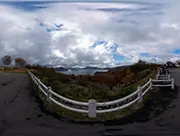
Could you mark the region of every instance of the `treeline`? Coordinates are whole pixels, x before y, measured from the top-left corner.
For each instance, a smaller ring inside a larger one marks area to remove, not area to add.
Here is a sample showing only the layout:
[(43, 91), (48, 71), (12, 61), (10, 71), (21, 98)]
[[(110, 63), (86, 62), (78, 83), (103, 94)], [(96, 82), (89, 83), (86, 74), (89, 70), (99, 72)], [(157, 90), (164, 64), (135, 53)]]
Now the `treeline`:
[(139, 80), (150, 74), (153, 71), (157, 69), (159, 65), (150, 63), (146, 63), (146, 62), (140, 60), (139, 62), (133, 65), (121, 68), (122, 67), (116, 68), (114, 68), (107, 71), (109, 72), (104, 72), (93, 75), (95, 76), (81, 75), (77, 76), (71, 75), (71, 77), (75, 79), (80, 80), (83, 82), (87, 81), (88, 80), (94, 82), (105, 84), (113, 85), (118, 84), (123, 84), (129, 82), (131, 82), (135, 80)]
[[(21, 67), (35, 70), (35, 72), (41, 72), (39, 73), (49, 74), (56, 73), (54, 68), (51, 68), (37, 64), (32, 64), (32, 65), (27, 63), (25, 59), (20, 57), (14, 58), (14, 60), (11, 56), (7, 55), (3, 57), (2, 58), (2, 62), (5, 66), (9, 66), (11, 65), (17, 67)], [(15, 64), (12, 64), (13, 63)]]

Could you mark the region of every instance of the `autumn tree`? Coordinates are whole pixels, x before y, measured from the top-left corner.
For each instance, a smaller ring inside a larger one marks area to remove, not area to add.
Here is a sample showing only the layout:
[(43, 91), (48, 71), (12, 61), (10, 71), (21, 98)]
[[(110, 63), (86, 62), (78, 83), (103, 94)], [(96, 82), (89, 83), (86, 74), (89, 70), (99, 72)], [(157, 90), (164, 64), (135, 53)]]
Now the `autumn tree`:
[(123, 80), (125, 84), (125, 82), (131, 82), (133, 79), (135, 75), (134, 74), (129, 67), (126, 71), (126, 75)]
[(22, 58), (18, 57), (20, 58), (15, 58), (15, 62), (14, 60), (16, 66), (22, 67), (26, 65), (26, 61)]
[(2, 62), (6, 65), (10, 65), (12, 61), (12, 60), (11, 56), (6, 55), (6, 57), (5, 55), (2, 59)]

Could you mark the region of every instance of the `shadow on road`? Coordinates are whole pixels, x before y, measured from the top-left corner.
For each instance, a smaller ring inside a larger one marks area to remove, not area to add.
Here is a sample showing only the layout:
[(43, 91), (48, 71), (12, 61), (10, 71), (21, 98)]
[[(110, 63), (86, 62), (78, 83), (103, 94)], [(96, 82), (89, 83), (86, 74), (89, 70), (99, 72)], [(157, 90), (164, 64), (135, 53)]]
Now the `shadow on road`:
[(137, 122), (141, 123), (146, 122), (152, 119), (157, 117), (163, 113), (165, 111), (172, 108), (174, 108), (176, 107), (175, 103), (174, 105), (170, 104), (178, 98), (179, 89), (180, 88), (176, 86), (174, 90), (170, 90), (172, 89), (168, 87), (166, 88), (157, 89), (159, 90), (155, 92), (150, 93), (149, 100), (145, 103), (143, 107), (135, 113), (124, 118), (123, 119), (110, 121), (105, 122), (106, 125), (122, 125)]

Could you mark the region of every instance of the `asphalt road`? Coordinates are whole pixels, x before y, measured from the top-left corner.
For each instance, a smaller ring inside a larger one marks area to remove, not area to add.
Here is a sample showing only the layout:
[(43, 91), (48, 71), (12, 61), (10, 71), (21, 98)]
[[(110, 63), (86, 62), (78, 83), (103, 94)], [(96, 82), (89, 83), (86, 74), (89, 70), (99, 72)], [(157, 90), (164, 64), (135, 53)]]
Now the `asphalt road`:
[[(139, 121), (135, 120), (124, 123), (116, 121), (116, 123), (112, 122), (107, 123), (87, 124), (74, 123), (53, 117), (43, 112), (33, 96), (32, 97), (30, 87), (29, 80), (27, 76), (28, 75), (18, 74), (0, 73), (0, 136), (93, 136), (124, 136), (122, 135), (129, 136), (159, 136), (163, 135), (170, 136), (175, 136), (180, 135), (180, 94), (176, 93), (176, 97), (174, 97), (166, 107), (159, 115), (153, 116), (149, 119), (144, 121)], [(177, 91), (175, 92), (179, 92), (180, 80), (180, 69), (175, 69), (171, 71), (172, 75), (175, 79), (176, 87)], [(142, 114), (138, 114), (133, 118), (142, 118), (148, 113), (140, 113)], [(153, 104), (156, 110), (154, 111), (158, 111), (158, 105), (156, 108), (156, 100)], [(169, 88), (168, 91), (172, 91)], [(150, 115), (155, 115), (153, 114), (147, 114)]]

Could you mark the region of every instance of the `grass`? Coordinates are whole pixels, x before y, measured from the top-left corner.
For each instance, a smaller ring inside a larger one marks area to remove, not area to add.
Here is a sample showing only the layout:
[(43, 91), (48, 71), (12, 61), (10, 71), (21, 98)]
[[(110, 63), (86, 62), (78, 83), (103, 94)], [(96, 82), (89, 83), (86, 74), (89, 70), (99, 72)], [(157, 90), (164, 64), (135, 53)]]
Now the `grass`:
[[(79, 113), (71, 111), (70, 111), (55, 104), (46, 100), (46, 97), (42, 94), (43, 93), (39, 90), (37, 94), (37, 96), (43, 106), (46, 111), (50, 113), (59, 117), (63, 117), (69, 119), (69, 120), (78, 121), (102, 121), (113, 120), (117, 120), (127, 116), (134, 113), (135, 112), (143, 106), (143, 104), (147, 102), (149, 98), (149, 93), (146, 95), (142, 104), (134, 104), (127, 108), (114, 112), (109, 113), (97, 114), (97, 117), (93, 119), (89, 118), (87, 114)], [(141, 85), (141, 86), (146, 83), (149, 79), (149, 78), (153, 78), (155, 75), (156, 74), (154, 70), (150, 75), (144, 78), (136, 83), (122, 89), (121, 90), (123, 93), (120, 94), (122, 95), (116, 96), (117, 99), (121, 97), (125, 96), (131, 93), (136, 90), (139, 85)], [(35, 88), (36, 91), (37, 89), (37, 87), (33, 87)], [(83, 99), (80, 100), (84, 100), (84, 97)], [(35, 85), (36, 84), (32, 85), (35, 86)], [(86, 101), (88, 100), (87, 98)]]
[(140, 80), (133, 84), (127, 85), (129, 86), (120, 87), (116, 84), (110, 87), (108, 84), (102, 84), (94, 82), (87, 80), (80, 80), (62, 81), (63, 77), (64, 79), (63, 75), (58, 74), (58, 76), (56, 77), (47, 77), (42, 75), (38, 76), (45, 85), (53, 87), (52, 88), (52, 90), (61, 95), (68, 98), (80, 101), (87, 101), (90, 99), (95, 99), (99, 101), (110, 101), (112, 100), (121, 98), (135, 91), (139, 85), (143, 85), (144, 84), (151, 78), (155, 76), (155, 71), (152, 71), (148, 76)]
[(57, 105), (51, 102), (49, 102), (47, 101), (45, 96), (39, 90), (38, 93), (39, 99), (45, 110), (46, 111), (51, 114), (56, 116), (57, 117), (61, 118), (61, 117), (77, 122), (87, 121), (89, 122), (100, 121), (100, 122), (104, 121), (113, 120), (117, 120), (129, 115), (135, 112), (140, 108), (142, 107), (142, 104), (135, 104), (127, 108), (114, 112), (99, 114), (98, 113), (96, 118), (90, 118), (89, 119), (88, 114), (84, 113), (79, 113), (68, 110)]
[[(14, 73), (23, 74), (27, 74), (26, 68), (20, 68), (22, 67), (18, 68), (13, 68), (15, 67), (11, 68), (9, 67), (4, 67), (4, 70), (0, 70), (1, 72)], [(34, 72), (35, 72), (37, 71), (33, 69), (29, 69), (29, 71)]]
[(27, 73), (25, 68), (6, 68), (2, 71), (5, 72), (12, 73), (25, 74)]

